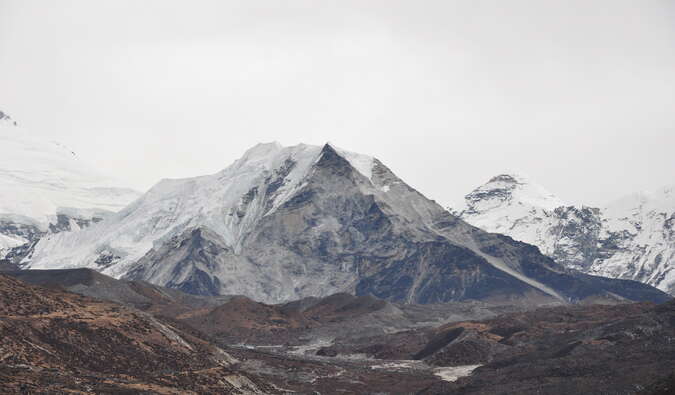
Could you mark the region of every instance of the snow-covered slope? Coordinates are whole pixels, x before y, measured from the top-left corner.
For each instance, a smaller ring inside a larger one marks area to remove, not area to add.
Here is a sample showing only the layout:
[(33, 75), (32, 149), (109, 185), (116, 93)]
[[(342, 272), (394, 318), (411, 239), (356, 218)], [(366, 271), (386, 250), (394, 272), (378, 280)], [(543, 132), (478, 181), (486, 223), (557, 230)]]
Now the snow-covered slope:
[(33, 136), (5, 114), (0, 111), (0, 259), (11, 247), (16, 247), (33, 240), (35, 236), (49, 231), (66, 230), (75, 230), (91, 222), (96, 221), (123, 207), (138, 197), (140, 193), (128, 188), (120, 188), (120, 183), (89, 168), (78, 160), (77, 156), (66, 147), (56, 142), (45, 141)]
[(600, 235), (600, 257), (593, 262), (588, 272), (610, 277), (634, 279), (657, 287), (675, 295), (675, 185), (652, 192), (635, 193), (611, 203), (602, 210), (602, 231)]
[(322, 147), (305, 145), (286, 147), (271, 142), (255, 146), (227, 168), (215, 174), (193, 178), (161, 181), (143, 196), (113, 216), (80, 232), (52, 234), (40, 240), (26, 266), (33, 269), (89, 267), (117, 277), (143, 280), (197, 294), (240, 294), (268, 303), (346, 292), (409, 303), (434, 303), (452, 300), (510, 298), (536, 303), (561, 302), (597, 297), (662, 300), (664, 294), (642, 284), (601, 279), (565, 270), (530, 246), (484, 232), (463, 222), (407, 185), (376, 159), (340, 149), (329, 144)]
[(603, 208), (579, 207), (567, 205), (541, 187), (526, 178), (516, 175), (500, 175), (481, 186), (465, 197), (465, 201), (450, 210), (466, 221), (487, 231), (505, 234), (515, 239), (538, 246), (542, 252), (568, 267), (597, 275), (641, 281), (671, 293), (675, 293), (675, 240), (673, 227), (675, 223), (675, 194), (672, 187), (649, 193), (634, 194), (618, 200)]
[(546, 230), (550, 228), (554, 219), (552, 213), (557, 207), (566, 206), (560, 199), (541, 186), (531, 181), (525, 176), (513, 174), (503, 174), (493, 178), (487, 183), (477, 188), (465, 197), (465, 200), (454, 208), (455, 213), (473, 225), (490, 232), (506, 234), (520, 241), (539, 246), (545, 254), (550, 254), (554, 247), (551, 243), (551, 239)]
[[(63, 267), (81, 267), (86, 266), (100, 268), (93, 256), (105, 262), (108, 255), (113, 263), (102, 271), (107, 274), (118, 277), (126, 273), (131, 265), (144, 256), (154, 245), (190, 229), (202, 226), (214, 232), (236, 253), (240, 252), (243, 239), (264, 215), (270, 215), (303, 186), (303, 181), (320, 156), (321, 147), (301, 144), (293, 147), (283, 147), (277, 142), (256, 145), (230, 166), (217, 174), (187, 179), (164, 179), (154, 186), (141, 198), (123, 210), (110, 220), (74, 238), (67, 234), (50, 236), (44, 243), (40, 243), (31, 265), (32, 268)], [(373, 161), (371, 157), (352, 153), (336, 148), (346, 156), (364, 176), (371, 176)], [(261, 184), (269, 184), (265, 191), (269, 199), (255, 199)]]

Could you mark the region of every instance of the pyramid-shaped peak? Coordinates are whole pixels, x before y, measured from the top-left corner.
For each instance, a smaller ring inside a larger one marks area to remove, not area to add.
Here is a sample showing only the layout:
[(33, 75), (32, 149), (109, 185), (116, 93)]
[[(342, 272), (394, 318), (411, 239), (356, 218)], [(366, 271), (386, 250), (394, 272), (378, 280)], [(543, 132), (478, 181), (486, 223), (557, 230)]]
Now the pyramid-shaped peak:
[(361, 154), (343, 149), (329, 142), (320, 146), (301, 143), (293, 146), (284, 146), (277, 142), (272, 142), (268, 143), (260, 143), (247, 150), (243, 156), (236, 163), (236, 167), (249, 166), (262, 166), (268, 168), (272, 168), (289, 159), (302, 167), (308, 167), (302, 165), (316, 163), (324, 153), (331, 153), (337, 155), (348, 161), (350, 165), (367, 178), (372, 179), (372, 169), (374, 165), (374, 158), (368, 155)]
[(332, 150), (345, 159), (360, 173), (368, 179), (372, 179), (373, 168), (375, 161), (374, 157), (349, 151), (341, 148), (329, 142), (324, 145), (323, 150)]

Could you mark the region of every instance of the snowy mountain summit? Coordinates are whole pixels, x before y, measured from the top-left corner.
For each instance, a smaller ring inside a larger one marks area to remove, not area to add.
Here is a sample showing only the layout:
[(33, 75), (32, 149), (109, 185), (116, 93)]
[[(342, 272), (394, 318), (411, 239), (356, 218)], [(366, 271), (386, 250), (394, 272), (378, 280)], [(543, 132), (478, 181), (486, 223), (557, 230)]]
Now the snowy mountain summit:
[[(512, 228), (515, 222), (522, 228), (528, 228), (525, 223), (520, 223), (534, 217), (541, 217), (561, 206), (566, 206), (560, 199), (542, 187), (534, 183), (524, 176), (513, 174), (503, 174), (492, 178), (485, 184), (477, 188), (465, 197), (464, 201), (454, 210), (458, 215), (470, 217), (473, 225), (483, 228), (492, 232), (503, 233)], [(536, 240), (523, 233), (520, 240), (530, 242)]]
[(670, 293), (675, 293), (675, 231), (675, 197), (674, 188), (663, 188), (655, 192), (634, 194), (618, 200), (602, 208), (568, 206), (541, 187), (523, 177), (512, 175), (500, 175), (474, 190), (452, 211), (466, 221), (489, 232), (502, 233), (524, 242), (538, 246), (542, 252), (567, 267), (593, 274), (617, 278), (637, 280), (657, 287)]
[(140, 198), (116, 214), (80, 232), (54, 234), (40, 240), (25, 267), (34, 269), (88, 267), (119, 278), (142, 280), (196, 294), (240, 294), (268, 303), (346, 292), (408, 303), (434, 303), (454, 300), (503, 298), (526, 299), (534, 303), (579, 301), (588, 298), (624, 298), (642, 300), (663, 300), (664, 294), (643, 284), (598, 278), (566, 270), (528, 245), (482, 231), (463, 222), (406, 184), (376, 158), (347, 151), (329, 144), (322, 146), (300, 145), (284, 147), (277, 143), (255, 145), (231, 165), (218, 173), (194, 178), (162, 180)]
[(93, 170), (84, 165), (71, 150), (59, 143), (42, 140), (22, 128), (5, 113), (0, 112), (0, 259), (8, 254), (10, 249), (34, 242), (45, 233), (67, 230), (75, 230), (99, 220), (120, 209), (140, 195), (134, 190), (120, 187), (120, 183)]

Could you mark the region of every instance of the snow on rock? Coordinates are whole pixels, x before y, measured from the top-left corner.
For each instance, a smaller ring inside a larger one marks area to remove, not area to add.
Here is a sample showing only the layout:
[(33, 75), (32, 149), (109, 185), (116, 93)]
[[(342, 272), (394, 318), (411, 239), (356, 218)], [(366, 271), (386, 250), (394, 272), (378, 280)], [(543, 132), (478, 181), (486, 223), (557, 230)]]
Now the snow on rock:
[(464, 202), (449, 210), (471, 224), (490, 232), (506, 234), (517, 240), (538, 246), (542, 252), (568, 267), (589, 273), (608, 277), (637, 280), (657, 287), (667, 292), (675, 293), (675, 230), (675, 187), (666, 187), (654, 192), (633, 194), (620, 199), (602, 208), (569, 206), (545, 189), (524, 177), (516, 175), (498, 175), (466, 196)]
[(442, 379), (442, 380), (450, 382), (455, 382), (460, 378), (465, 377), (471, 375), (473, 371), (483, 365), (463, 365), (465, 366), (443, 367), (439, 367), (434, 370), (434, 374)]
[(42, 140), (14, 125), (5, 114), (0, 113), (3, 119), (0, 129), (0, 216), (26, 217), (35, 221), (45, 228), (60, 210), (90, 215), (103, 211), (117, 211), (141, 194), (128, 188), (120, 188), (116, 181), (89, 168), (81, 162), (73, 152), (61, 144)]
[(20, 236), (14, 235), (10, 235), (0, 234), (0, 255), (3, 251), (7, 251), (12, 248), (28, 243), (29, 240)]
[(0, 258), (10, 247), (16, 247), (18, 242), (27, 239), (19, 234), (8, 232), (9, 227), (15, 228), (17, 224), (34, 226), (38, 232), (46, 232), (50, 230), (50, 225), (57, 223), (59, 214), (82, 220), (100, 219), (112, 212), (119, 210), (141, 194), (131, 189), (120, 187), (120, 183), (93, 170), (82, 163), (72, 151), (60, 143), (42, 140), (17, 125), (9, 116), (0, 111), (0, 232), (4, 235), (0, 244)]
[(552, 226), (554, 208), (565, 206), (564, 202), (541, 186), (520, 175), (512, 174), (503, 174), (492, 178), (489, 182), (477, 188), (465, 197), (465, 201), (450, 210), (473, 225), (490, 232), (506, 234), (520, 241), (539, 246), (543, 253), (549, 254), (553, 251), (554, 247), (545, 231)]
[[(223, 171), (201, 177), (162, 180), (141, 197), (108, 218), (81, 231), (52, 234), (42, 238), (23, 262), (25, 268), (42, 269), (89, 267), (115, 277), (149, 282), (199, 295), (237, 294), (270, 304), (313, 296), (318, 297), (344, 292), (407, 303), (439, 303), (470, 298), (510, 297), (564, 303), (607, 292), (640, 300), (663, 300), (666, 296), (648, 286), (589, 278), (579, 273), (565, 273), (559, 265), (525, 245), (480, 230), (463, 222), (406, 184), (379, 161), (368, 156), (352, 153), (327, 144), (322, 147), (302, 144), (288, 147), (272, 143), (256, 145)], [(496, 180), (501, 194), (518, 195), (522, 180)], [(529, 188), (528, 200), (542, 205), (552, 197), (539, 188)]]
[[(322, 147), (302, 144), (285, 148), (276, 142), (259, 144), (250, 149), (230, 166), (215, 174), (188, 179), (166, 179), (159, 182), (142, 197), (108, 220), (77, 236), (67, 235), (52, 235), (39, 243), (29, 267), (36, 269), (78, 267), (94, 267), (109, 275), (119, 277), (127, 272), (131, 264), (138, 260), (154, 246), (191, 228), (204, 227), (213, 231), (238, 253), (244, 238), (261, 217), (272, 213), (302, 187), (302, 182), (320, 156)], [(373, 158), (335, 148), (345, 154), (346, 159), (366, 177), (371, 177)], [(270, 200), (256, 199), (256, 195), (263, 192), (269, 195)], [(107, 256), (109, 261), (101, 265), (100, 256)]]
[(603, 276), (633, 279), (657, 286), (663, 290), (675, 295), (675, 186), (670, 186), (651, 192), (634, 193), (611, 203), (602, 210), (602, 230), (600, 242), (609, 252), (606, 258), (594, 260), (589, 272)]
[(339, 154), (351, 163), (351, 164), (357, 171), (370, 180), (372, 180), (373, 168), (375, 163), (373, 157), (369, 156), (348, 151), (335, 146), (329, 143), (329, 145), (335, 149)]

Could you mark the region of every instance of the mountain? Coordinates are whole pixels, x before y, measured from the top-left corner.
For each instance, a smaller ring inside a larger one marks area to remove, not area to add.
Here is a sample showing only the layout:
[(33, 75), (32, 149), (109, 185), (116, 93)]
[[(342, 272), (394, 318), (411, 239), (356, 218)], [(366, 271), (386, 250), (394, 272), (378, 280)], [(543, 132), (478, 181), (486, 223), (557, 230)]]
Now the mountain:
[[(42, 140), (22, 128), (6, 114), (0, 111), (0, 259), (18, 247), (29, 245), (47, 233), (77, 230), (99, 221), (136, 199), (140, 194), (132, 189), (120, 187), (120, 183), (93, 170), (84, 165), (71, 150), (59, 143)], [(16, 264), (26, 252), (19, 248), (10, 257)]]
[(29, 285), (0, 273), (0, 392), (7, 394), (14, 393), (215, 393), (247, 394), (280, 393), (271, 386), (237, 369), (238, 361), (191, 329), (175, 322), (155, 317), (130, 308), (62, 291)]
[(522, 176), (505, 174), (495, 177), (466, 196), (464, 202), (450, 210), (464, 220), (487, 231), (505, 234), (518, 240), (538, 246), (541, 252), (567, 267), (595, 275), (640, 281), (670, 293), (675, 294), (675, 207), (675, 187), (666, 187), (650, 193), (637, 193), (620, 199), (602, 208), (580, 207), (565, 204), (544, 189)]
[(277, 143), (256, 145), (230, 166), (216, 174), (193, 178), (161, 181), (140, 198), (116, 214), (80, 232), (52, 234), (39, 240), (25, 268), (42, 269), (89, 267), (118, 278), (141, 280), (195, 294), (209, 295), (240, 294), (261, 302), (274, 303), (345, 292), (357, 295), (370, 295), (389, 301), (409, 303), (434, 303), (468, 299), (529, 301), (533, 303), (574, 302), (591, 298), (665, 301), (668, 296), (648, 286), (634, 282), (603, 279), (568, 270), (538, 252), (536, 248), (501, 235), (490, 234), (466, 223), (404, 183), (377, 159), (339, 149), (331, 145), (283, 147)]

